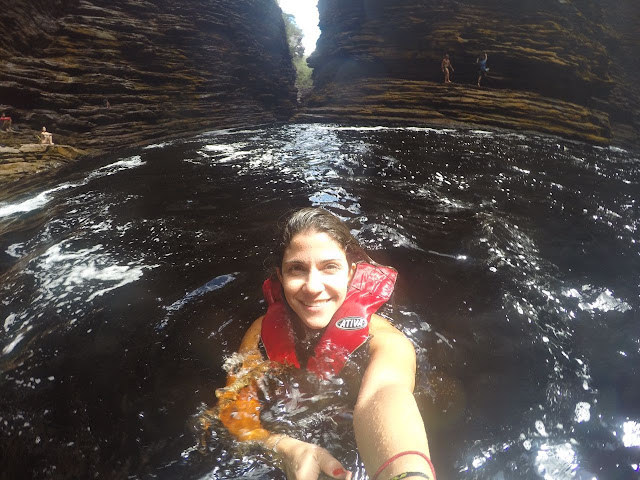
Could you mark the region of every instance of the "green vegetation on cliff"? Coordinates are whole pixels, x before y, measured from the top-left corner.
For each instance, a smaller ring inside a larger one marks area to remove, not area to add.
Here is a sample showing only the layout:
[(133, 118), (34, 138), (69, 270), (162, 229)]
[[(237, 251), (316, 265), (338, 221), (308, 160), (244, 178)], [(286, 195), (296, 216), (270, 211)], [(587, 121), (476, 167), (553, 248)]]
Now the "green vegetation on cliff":
[(296, 23), (294, 16), (283, 12), (283, 18), (285, 23), (285, 27), (289, 48), (294, 66), (296, 71), (296, 81), (295, 85), (298, 91), (298, 100), (306, 96), (311, 90), (313, 86), (312, 75), (313, 70), (307, 65), (307, 57), (304, 53), (304, 47), (302, 43), (303, 33), (299, 26)]

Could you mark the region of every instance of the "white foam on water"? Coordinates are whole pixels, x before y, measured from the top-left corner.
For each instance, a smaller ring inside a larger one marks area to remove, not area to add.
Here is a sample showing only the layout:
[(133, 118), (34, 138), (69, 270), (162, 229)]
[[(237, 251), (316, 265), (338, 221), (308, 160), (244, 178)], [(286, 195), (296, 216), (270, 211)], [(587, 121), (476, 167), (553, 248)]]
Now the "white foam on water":
[(309, 200), (314, 207), (323, 206), (330, 206), (342, 210), (346, 210), (354, 214), (358, 214), (361, 213), (360, 208), (359, 198), (349, 193), (342, 187), (328, 187), (324, 189), (316, 192), (309, 196)]
[(169, 146), (174, 142), (161, 142), (161, 143), (146, 145), (148, 146), (143, 147), (143, 150), (146, 150), (159, 148), (163, 148), (167, 146)]
[(640, 423), (633, 421), (628, 421), (623, 424), (623, 443), (625, 447), (640, 447)]
[(15, 258), (20, 258), (23, 254), (19, 252), (24, 248), (24, 243), (17, 243), (9, 246), (5, 252), (10, 256), (11, 256)]
[(567, 290), (564, 292), (563, 292), (565, 296), (572, 298), (581, 298), (581, 294), (574, 288), (570, 288), (572, 289)]
[(11, 353), (17, 345), (21, 342), (25, 335), (25, 332), (21, 332), (23, 333), (18, 334), (14, 340), (4, 347), (2, 353), (3, 355), (7, 355)]
[(115, 284), (112, 286), (94, 291), (86, 300), (91, 301), (95, 298), (120, 287), (138, 280), (142, 277), (143, 273), (142, 268), (125, 266), (112, 266), (100, 269), (94, 265), (86, 265), (84, 266), (74, 267), (69, 273), (65, 283), (67, 285), (75, 284), (80, 285), (89, 281), (93, 281), (97, 280), (106, 283), (110, 282)]
[(546, 437), (548, 436), (544, 423), (540, 420), (535, 421), (535, 428), (539, 435)]
[(587, 402), (580, 402), (576, 404), (574, 415), (574, 421), (578, 423), (582, 423), (590, 421), (591, 415), (590, 411), (591, 405)]
[(609, 150), (613, 152), (622, 153), (628, 153), (627, 150), (624, 149), (619, 147), (613, 146), (609, 146)]
[(476, 456), (472, 461), (472, 466), (476, 469), (480, 468), (482, 466), (486, 463), (487, 459), (486, 457), (482, 456)]
[(10, 313), (6, 318), (4, 322), (4, 327), (5, 331), (8, 331), (10, 327), (14, 324), (17, 317), (18, 316), (14, 313)]
[(495, 132), (482, 130), (471, 130), (470, 133), (482, 136), (494, 136), (495, 134)]
[(139, 155), (138, 155), (118, 161), (108, 165), (101, 167), (88, 175), (86, 181), (81, 184), (85, 184), (94, 179), (112, 175), (122, 171), (142, 166), (146, 164)]
[(535, 462), (539, 472), (545, 480), (563, 480), (575, 477), (578, 464), (575, 451), (570, 443), (565, 443), (558, 445), (542, 445), (538, 451)]
[(170, 316), (173, 313), (182, 309), (185, 305), (206, 294), (221, 289), (231, 282), (235, 281), (239, 272), (232, 272), (232, 273), (220, 275), (211, 280), (202, 286), (188, 293), (182, 298), (178, 300), (166, 307), (164, 307), (168, 314), (163, 320), (156, 325), (156, 329), (163, 329), (169, 324)]
[(579, 308), (588, 311), (599, 310), (603, 312), (615, 311), (624, 312), (630, 310), (631, 306), (622, 300), (615, 298), (610, 290), (606, 289), (601, 293), (598, 296), (592, 303), (584, 302), (579, 303)]
[(157, 265), (140, 265), (132, 262), (124, 265), (118, 264), (107, 254), (102, 252), (104, 247), (99, 244), (89, 248), (73, 250), (69, 241), (64, 241), (51, 247), (41, 256), (33, 261), (36, 274), (40, 282), (40, 287), (44, 294), (44, 301), (56, 301), (59, 308), (69, 307), (78, 301), (70, 298), (71, 294), (85, 298), (85, 302), (90, 302), (99, 296), (130, 283), (137, 281), (142, 277), (144, 270), (157, 267)]
[[(232, 153), (231, 155), (219, 159), (218, 161), (221, 163), (233, 162), (248, 156), (252, 156), (256, 152), (250, 151), (240, 151)], [(253, 158), (249, 163), (249, 167), (252, 168), (259, 166), (261, 162), (261, 160)]]
[(140, 156), (135, 156), (128, 159), (118, 161), (100, 168), (95, 171), (90, 173), (83, 181), (75, 183), (65, 183), (57, 187), (42, 192), (35, 196), (20, 202), (0, 206), (0, 218), (6, 217), (18, 213), (24, 213), (33, 211), (42, 208), (52, 200), (52, 194), (64, 190), (84, 185), (96, 178), (112, 175), (120, 171), (145, 165)]
[(371, 223), (363, 226), (359, 233), (359, 237), (364, 236), (371, 236), (376, 239), (374, 244), (363, 239), (359, 238), (361, 242), (366, 243), (368, 248), (376, 249), (380, 247), (381, 243), (390, 244), (394, 247), (405, 247), (413, 250), (424, 251), (414, 240), (404, 235), (397, 229), (389, 225)]
[(105, 232), (112, 231), (113, 229), (112, 222), (111, 220), (107, 220), (90, 226), (89, 228), (95, 233), (100, 232)]
[[(197, 152), (200, 156), (213, 161), (216, 163), (226, 163), (241, 160), (248, 156), (255, 158), (257, 150), (240, 150), (247, 147), (247, 143), (233, 143), (231, 144), (219, 144), (205, 145), (202, 149)], [(189, 161), (187, 158), (185, 161)]]
[(420, 132), (424, 132), (440, 134), (447, 134), (458, 133), (458, 130), (454, 129), (441, 128), (423, 127), (408, 127), (404, 130), (411, 131)]
[(331, 127), (323, 127), (336, 131), (355, 131), (359, 132), (374, 131), (382, 131), (395, 130), (391, 127), (379, 126), (368, 127), (346, 126), (333, 126)]
[(11, 204), (0, 206), (0, 218), (6, 217), (18, 213), (26, 213), (44, 207), (52, 199), (51, 194), (55, 193), (55, 192), (71, 188), (78, 186), (80, 184), (65, 183), (55, 188), (47, 190), (33, 197), (18, 203)]
[(605, 288), (599, 289), (594, 288), (590, 285), (583, 285), (580, 292), (576, 288), (566, 289), (561, 293), (566, 297), (579, 299), (578, 307), (584, 311), (590, 311), (599, 310), (603, 312), (616, 311), (625, 312), (631, 309), (631, 306), (626, 302), (620, 299), (616, 298), (610, 290)]
[(203, 148), (204, 151), (211, 152), (216, 152), (229, 154), (233, 153), (237, 150), (236, 149), (234, 145), (227, 144), (221, 145), (216, 144), (214, 145), (205, 145)]

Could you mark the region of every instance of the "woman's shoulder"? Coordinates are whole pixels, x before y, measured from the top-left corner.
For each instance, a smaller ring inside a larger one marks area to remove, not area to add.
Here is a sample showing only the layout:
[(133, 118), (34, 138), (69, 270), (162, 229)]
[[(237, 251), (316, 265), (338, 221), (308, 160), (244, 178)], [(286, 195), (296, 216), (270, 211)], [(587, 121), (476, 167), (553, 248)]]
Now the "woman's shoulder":
[(408, 347), (412, 345), (406, 335), (396, 327), (388, 320), (376, 314), (372, 315), (369, 327), (369, 332), (373, 340), (377, 339), (378, 341), (387, 342), (389, 341), (398, 342)]
[(392, 332), (394, 331), (398, 333), (403, 335), (389, 320), (377, 314), (372, 314), (369, 327), (372, 334), (378, 331), (385, 331)]
[(369, 329), (370, 337), (369, 349), (371, 357), (370, 364), (374, 363), (378, 366), (385, 365), (384, 369), (391, 365), (415, 368), (415, 349), (412, 343), (403, 332), (397, 328), (388, 320), (378, 315), (372, 315)]

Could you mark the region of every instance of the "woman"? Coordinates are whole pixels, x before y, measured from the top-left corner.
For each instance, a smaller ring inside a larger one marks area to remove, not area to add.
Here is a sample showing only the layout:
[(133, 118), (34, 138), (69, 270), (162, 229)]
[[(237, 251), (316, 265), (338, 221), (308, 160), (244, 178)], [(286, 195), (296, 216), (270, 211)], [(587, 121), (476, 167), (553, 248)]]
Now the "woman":
[(416, 366), (415, 350), (409, 340), (386, 320), (374, 313), (391, 295), (397, 273), (392, 269), (374, 265), (350, 233), (347, 226), (327, 211), (316, 208), (306, 208), (293, 213), (283, 226), (277, 251), (277, 267), (274, 275), (262, 286), (269, 306), (266, 314), (255, 321), (245, 334), (239, 350), (244, 362), (240, 371), (230, 375), (227, 388), (219, 391), (219, 418), (239, 440), (259, 441), (281, 459), (289, 480), (316, 480), (321, 472), (332, 478), (350, 480), (351, 474), (324, 448), (285, 435), (268, 432), (259, 424), (257, 390), (249, 387), (264, 370), (262, 347), (270, 361), (301, 367), (295, 347), (301, 336), (316, 332), (320, 337), (306, 365), (307, 369), (322, 379), (330, 379), (339, 374), (353, 352), (360, 347), (368, 349), (368, 358), (353, 413), (353, 423), (357, 445), (367, 471), (372, 479), (426, 478), (435, 479), (425, 429), (413, 395)]
[(47, 132), (46, 127), (43, 126), (40, 135), (40, 143), (43, 144), (50, 145), (54, 145), (52, 135), (51, 133)]
[(444, 73), (444, 82), (445, 84), (450, 83), (452, 83), (450, 79), (450, 71), (454, 73), (454, 69), (451, 63), (450, 58), (448, 54), (445, 54), (442, 60), (441, 65), (442, 72)]

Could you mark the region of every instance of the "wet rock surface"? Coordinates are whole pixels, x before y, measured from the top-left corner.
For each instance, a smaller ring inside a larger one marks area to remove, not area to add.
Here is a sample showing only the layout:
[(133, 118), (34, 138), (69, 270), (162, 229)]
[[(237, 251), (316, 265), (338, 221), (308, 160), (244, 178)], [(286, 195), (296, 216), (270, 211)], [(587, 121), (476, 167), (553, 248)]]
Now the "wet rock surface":
[(203, 0), (167, 1), (119, 0), (108, 2), (97, 0), (10, 1), (0, 0), (0, 28), (4, 33), (0, 51), (0, 110), (11, 116), (17, 128), (34, 133), (44, 126), (68, 144), (93, 154), (213, 128), (278, 121), (288, 118), (296, 103), (295, 74), (291, 63), (280, 10), (274, 0)]
[[(458, 121), (536, 131), (602, 143), (639, 144), (640, 137), (640, 89), (637, 83), (640, 67), (637, 51), (640, 40), (640, 13), (634, 1), (544, 0), (534, 2), (488, 1), (457, 1), (319, 0), (321, 36), (309, 63), (314, 69), (315, 90), (302, 117), (335, 119), (344, 114), (361, 119), (405, 118), (411, 121)], [(445, 51), (450, 54), (455, 71), (449, 88), (444, 88), (440, 62)], [(483, 52), (488, 52), (489, 75), (477, 88), (478, 69), (476, 60)]]
[(81, 158), (88, 155), (89, 151), (80, 149), (74, 146), (66, 144), (66, 139), (60, 142), (58, 136), (54, 135), (55, 144), (51, 145), (40, 144), (36, 132), (23, 129), (19, 131), (0, 131), (0, 184), (3, 188), (0, 194), (0, 198), (10, 195), (13, 189), (8, 185), (29, 176), (50, 172)]

